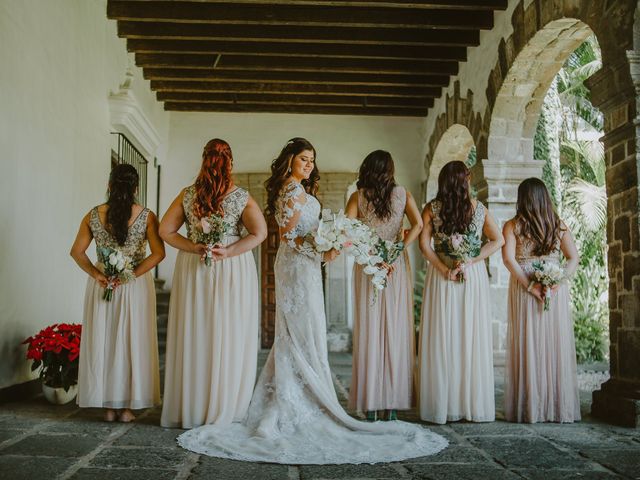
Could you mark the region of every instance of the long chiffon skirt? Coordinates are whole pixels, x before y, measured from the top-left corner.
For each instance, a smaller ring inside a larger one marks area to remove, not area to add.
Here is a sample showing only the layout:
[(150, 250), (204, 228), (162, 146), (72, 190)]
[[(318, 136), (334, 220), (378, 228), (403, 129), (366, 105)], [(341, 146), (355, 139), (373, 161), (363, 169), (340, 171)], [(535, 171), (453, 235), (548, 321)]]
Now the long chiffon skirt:
[(514, 278), (510, 280), (505, 383), (505, 416), (508, 421), (533, 423), (538, 422), (571, 422), (580, 420), (580, 406), (577, 381), (575, 345), (569, 300), (569, 286), (563, 283), (550, 301), (550, 310), (544, 311), (542, 304), (526, 291)]
[(197, 255), (181, 251), (176, 260), (169, 311), (165, 380), (161, 426), (190, 428), (206, 424), (229, 424), (246, 416), (256, 378), (258, 338), (258, 283), (255, 261), (251, 252), (213, 263), (209, 268)]
[(88, 279), (85, 296), (83, 328), (79, 361), (78, 395), (77, 402), (80, 407), (94, 407), (119, 409), (123, 408), (138, 409), (151, 407), (160, 403), (160, 392), (155, 289), (152, 276), (149, 272), (132, 281), (116, 288), (110, 302), (103, 301), (104, 289), (92, 278)]
[(349, 408), (361, 411), (389, 409), (408, 409), (412, 407), (413, 395), (413, 377), (415, 357), (412, 286), (405, 256), (403, 254), (395, 263), (396, 270), (388, 277), (386, 288), (378, 293), (377, 299), (374, 303), (374, 290), (369, 275), (364, 274), (363, 267), (357, 264), (354, 267), (354, 313), (352, 378), (349, 402)]
[(419, 416), (424, 420), (439, 424), (464, 419), (469, 421), (484, 422), (495, 420), (494, 377), (493, 371), (492, 330), (488, 301), (489, 291), (488, 277), (484, 263), (480, 262), (466, 268), (467, 280), (463, 283), (448, 281), (429, 263), (426, 274), (420, 334), (419, 361)]

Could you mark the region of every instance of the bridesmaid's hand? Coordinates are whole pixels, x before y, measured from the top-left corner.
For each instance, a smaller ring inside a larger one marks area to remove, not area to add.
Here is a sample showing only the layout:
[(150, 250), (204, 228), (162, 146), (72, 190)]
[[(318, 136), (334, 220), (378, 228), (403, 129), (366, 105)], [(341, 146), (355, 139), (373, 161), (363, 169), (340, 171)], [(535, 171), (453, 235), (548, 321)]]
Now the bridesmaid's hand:
[(393, 264), (389, 264), (385, 262), (384, 261), (382, 265), (383, 267), (383, 268), (387, 269), (387, 276), (389, 276), (395, 271), (395, 267)]
[(191, 253), (197, 254), (202, 258), (206, 253), (207, 249), (207, 245), (202, 243), (197, 243), (192, 245), (192, 249)]
[(101, 287), (106, 288), (108, 284), (108, 279), (102, 272), (98, 271), (96, 271), (93, 276), (94, 280), (99, 283)]
[(228, 252), (227, 247), (223, 246), (218, 246), (220, 247), (214, 247), (211, 251), (213, 257), (212, 259), (213, 261), (217, 261), (222, 260), (228, 258)]
[(323, 262), (327, 263), (332, 261), (336, 259), (339, 254), (339, 251), (335, 249), (331, 249), (323, 254), (322, 259)]
[(538, 301), (543, 302), (544, 300), (544, 287), (543, 285), (539, 283), (535, 283), (528, 292), (535, 297)]

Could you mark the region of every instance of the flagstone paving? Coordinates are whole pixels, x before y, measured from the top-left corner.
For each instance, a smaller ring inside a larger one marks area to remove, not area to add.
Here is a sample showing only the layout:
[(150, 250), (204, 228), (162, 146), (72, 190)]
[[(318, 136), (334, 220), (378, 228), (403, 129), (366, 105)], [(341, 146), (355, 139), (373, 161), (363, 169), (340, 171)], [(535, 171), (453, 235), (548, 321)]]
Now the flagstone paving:
[[(484, 424), (460, 423), (429, 427), (449, 440), (450, 446), (437, 455), (388, 464), (328, 466), (295, 466), (249, 463), (218, 459), (195, 454), (177, 447), (174, 439), (182, 430), (159, 428), (160, 409), (144, 411), (133, 424), (103, 423), (99, 409), (78, 409), (75, 405), (52, 406), (41, 397), (26, 403), (0, 404), (0, 479), (46, 479), (102, 480), (263, 479), (267, 480), (378, 479), (587, 479), (640, 478), (640, 430), (622, 428), (599, 423), (588, 416), (590, 392), (582, 391), (584, 421), (576, 424), (553, 424), (521, 425), (504, 422), (499, 410), (497, 422)], [(351, 358), (349, 354), (332, 354), (330, 358), (338, 393), (343, 403), (350, 382)], [(498, 409), (502, 404), (502, 369), (496, 368), (496, 393)], [(402, 420), (418, 421), (415, 412), (401, 414)], [(260, 356), (260, 364), (265, 360), (264, 351)]]

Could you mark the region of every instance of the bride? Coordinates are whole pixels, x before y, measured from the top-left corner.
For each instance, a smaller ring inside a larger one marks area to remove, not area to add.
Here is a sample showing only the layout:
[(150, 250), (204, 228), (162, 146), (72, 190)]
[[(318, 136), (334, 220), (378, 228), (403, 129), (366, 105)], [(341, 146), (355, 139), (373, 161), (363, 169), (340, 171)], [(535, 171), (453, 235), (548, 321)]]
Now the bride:
[(279, 227), (281, 241), (275, 263), (276, 293), (276, 309), (275, 342), (254, 391), (247, 416), (243, 422), (229, 425), (207, 425), (185, 432), (177, 438), (182, 447), (201, 454), (238, 460), (292, 464), (349, 464), (389, 462), (433, 454), (448, 446), (444, 438), (420, 426), (403, 422), (368, 423), (359, 421), (349, 416), (340, 405), (333, 384), (327, 356), (326, 327), (320, 261), (332, 261), (338, 254), (334, 251), (325, 253), (323, 259), (307, 238), (318, 225), (320, 205), (315, 196), (319, 177), (313, 146), (304, 138), (295, 138), (289, 141), (271, 167), (272, 175), (266, 183), (268, 194), (268, 211), (274, 214)]

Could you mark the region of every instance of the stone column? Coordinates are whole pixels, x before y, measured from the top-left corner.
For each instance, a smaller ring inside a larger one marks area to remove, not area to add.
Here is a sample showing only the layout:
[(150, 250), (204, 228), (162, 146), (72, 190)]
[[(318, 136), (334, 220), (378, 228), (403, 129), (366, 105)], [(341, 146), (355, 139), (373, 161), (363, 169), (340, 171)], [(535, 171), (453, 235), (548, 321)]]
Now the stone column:
[[(325, 306), (327, 322), (327, 336), (328, 348), (330, 352), (351, 352), (351, 331), (348, 325), (348, 314), (347, 310), (351, 293), (351, 286), (348, 281), (347, 271), (348, 265), (346, 255), (340, 255), (336, 260), (326, 265), (324, 271), (324, 280)], [(345, 197), (348, 189), (357, 175), (350, 173), (323, 173), (320, 180), (318, 196), (323, 208), (327, 208), (336, 212), (345, 207)]]
[[(489, 159), (482, 162), (487, 188), (487, 207), (501, 229), (505, 222), (514, 216), (516, 206), (518, 185), (526, 178), (542, 176), (543, 161), (537, 160), (509, 160)], [(508, 291), (509, 273), (503, 264), (500, 252), (497, 252), (489, 258), (488, 264), (491, 290), (489, 294), (491, 309), (494, 353), (498, 355), (504, 355), (506, 344), (507, 295)]]
[[(640, 426), (640, 234), (638, 219), (640, 208), (639, 194), (640, 162), (640, 51), (628, 51), (627, 56), (628, 60), (605, 66), (586, 82), (592, 93), (593, 103), (604, 113), (606, 134), (603, 139), (606, 154), (608, 206), (607, 232), (610, 285), (609, 289), (610, 325), (610, 379), (602, 385), (601, 390), (593, 392), (592, 415), (613, 423), (634, 427)], [(633, 84), (629, 86), (629, 66)]]

